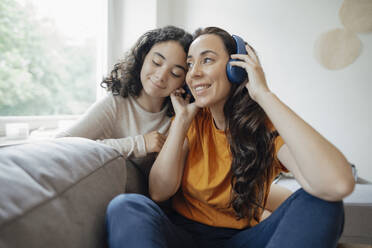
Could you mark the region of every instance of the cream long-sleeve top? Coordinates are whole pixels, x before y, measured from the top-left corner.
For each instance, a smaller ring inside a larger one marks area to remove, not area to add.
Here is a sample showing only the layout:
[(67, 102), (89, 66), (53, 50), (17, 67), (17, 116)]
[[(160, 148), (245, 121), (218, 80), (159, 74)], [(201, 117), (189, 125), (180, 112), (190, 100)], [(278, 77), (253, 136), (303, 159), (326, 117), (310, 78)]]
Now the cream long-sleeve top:
[(112, 147), (118, 151), (125, 157), (133, 156), (137, 158), (144, 157), (147, 153), (145, 144), (144, 135), (155, 130), (163, 134), (167, 133), (172, 119), (166, 115), (166, 106), (160, 112), (154, 113), (148, 112), (141, 107), (133, 96), (124, 97), (110, 93), (95, 103), (79, 118), (75, 124), (65, 130), (58, 133), (55, 137), (81, 137), (95, 140), (100, 143), (103, 143)]

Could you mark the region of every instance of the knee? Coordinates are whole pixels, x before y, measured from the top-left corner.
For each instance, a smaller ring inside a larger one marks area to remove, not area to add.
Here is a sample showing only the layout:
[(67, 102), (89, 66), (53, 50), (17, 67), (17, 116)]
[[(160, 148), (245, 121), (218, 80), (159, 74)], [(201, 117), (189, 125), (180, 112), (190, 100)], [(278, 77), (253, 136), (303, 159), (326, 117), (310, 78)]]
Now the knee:
[(332, 202), (323, 200), (312, 195), (301, 189), (299, 192), (299, 198), (303, 199), (305, 205), (309, 208), (313, 209), (317, 216), (318, 215), (343, 222), (344, 214), (344, 206), (342, 201), (340, 201)]
[(300, 194), (300, 198), (304, 200), (301, 205), (306, 207), (302, 209), (306, 216), (311, 219), (310, 223), (312, 223), (316, 226), (318, 231), (323, 235), (327, 235), (331, 237), (339, 238), (343, 232), (344, 224), (344, 206), (342, 201), (338, 201), (334, 202), (326, 201), (311, 195), (303, 190)]
[(139, 194), (120, 194), (111, 200), (107, 207), (106, 214), (107, 218), (109, 219), (115, 216), (120, 215), (124, 215), (133, 211), (138, 210), (144, 208), (146, 208), (146, 206), (151, 205), (151, 200), (144, 196)]

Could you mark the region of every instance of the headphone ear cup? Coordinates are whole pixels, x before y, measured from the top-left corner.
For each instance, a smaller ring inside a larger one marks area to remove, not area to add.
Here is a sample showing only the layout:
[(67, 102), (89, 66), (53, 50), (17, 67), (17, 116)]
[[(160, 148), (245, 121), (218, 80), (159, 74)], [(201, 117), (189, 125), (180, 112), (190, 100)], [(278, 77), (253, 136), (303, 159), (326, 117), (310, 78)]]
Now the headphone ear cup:
[(230, 82), (235, 84), (239, 84), (243, 82), (244, 82), (247, 77), (247, 73), (246, 72), (243, 68), (231, 65), (230, 62), (234, 61), (238, 61), (235, 59), (230, 59), (227, 64), (226, 66), (226, 70), (227, 76)]
[[(245, 81), (248, 76), (246, 72), (243, 68), (237, 66), (233, 66), (229, 63), (233, 61), (239, 61), (236, 59), (230, 59), (227, 64), (226, 67), (226, 71), (227, 77), (231, 83), (239, 84)], [(245, 48), (245, 44), (244, 40), (240, 37), (235, 35), (231, 35), (235, 41), (237, 49), (236, 53), (239, 54), (247, 54), (247, 52)]]

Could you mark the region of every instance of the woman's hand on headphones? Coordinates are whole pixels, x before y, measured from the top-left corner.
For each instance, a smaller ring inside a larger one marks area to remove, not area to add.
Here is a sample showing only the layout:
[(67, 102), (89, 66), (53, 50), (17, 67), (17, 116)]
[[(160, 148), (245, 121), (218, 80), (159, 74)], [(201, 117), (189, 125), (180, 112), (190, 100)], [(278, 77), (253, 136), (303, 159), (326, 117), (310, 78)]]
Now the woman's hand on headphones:
[(251, 98), (256, 101), (259, 97), (259, 95), (264, 94), (270, 91), (268, 87), (264, 73), (258, 58), (252, 48), (247, 44), (246, 49), (248, 54), (232, 54), (231, 57), (233, 59), (239, 59), (239, 61), (231, 61), (230, 64), (234, 66), (238, 66), (245, 69), (248, 75), (249, 81), (245, 83), (247, 88)]
[(176, 115), (176, 119), (178, 117), (184, 118), (183, 119), (188, 122), (191, 122), (194, 117), (198, 111), (199, 109), (195, 104), (194, 102), (190, 103), (191, 96), (188, 94), (185, 99), (183, 96), (186, 92), (183, 88), (179, 88), (172, 92), (170, 96), (171, 98), (172, 104)]

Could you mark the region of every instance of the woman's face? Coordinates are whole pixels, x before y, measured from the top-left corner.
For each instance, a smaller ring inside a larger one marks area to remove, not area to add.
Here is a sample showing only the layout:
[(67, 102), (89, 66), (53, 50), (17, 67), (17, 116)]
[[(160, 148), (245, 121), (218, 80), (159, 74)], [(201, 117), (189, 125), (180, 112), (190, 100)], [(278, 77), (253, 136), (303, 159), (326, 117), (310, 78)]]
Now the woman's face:
[(171, 92), (183, 85), (186, 72), (186, 54), (182, 46), (177, 41), (166, 41), (155, 44), (148, 53), (145, 58), (141, 70), (140, 77), (145, 93), (150, 96), (155, 97), (165, 97), (169, 96)]
[(223, 107), (228, 97), (231, 86), (226, 74), (226, 65), (229, 59), (229, 56), (222, 40), (219, 36), (212, 34), (206, 34), (200, 36), (192, 42), (188, 53), (187, 64), (189, 68), (186, 77), (186, 81), (195, 99), (195, 104), (199, 107)]

